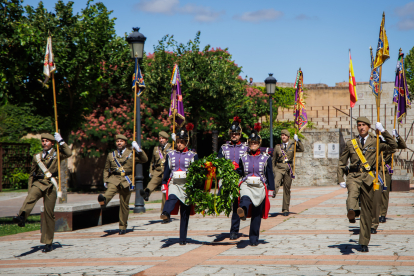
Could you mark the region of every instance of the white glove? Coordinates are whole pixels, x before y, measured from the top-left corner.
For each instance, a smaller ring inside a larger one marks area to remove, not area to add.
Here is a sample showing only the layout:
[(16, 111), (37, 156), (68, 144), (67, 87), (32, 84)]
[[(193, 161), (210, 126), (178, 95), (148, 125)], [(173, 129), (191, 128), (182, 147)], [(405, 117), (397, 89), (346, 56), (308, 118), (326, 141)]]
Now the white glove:
[(136, 150), (136, 152), (140, 153), (138, 152), (142, 152), (142, 151), (140, 147), (136, 141), (133, 141), (132, 143), (132, 147)]
[(386, 142), (384, 137), (381, 135), (378, 137), (380, 138), (382, 142)]
[(161, 189), (162, 193), (166, 193), (167, 189), (167, 185), (165, 184), (164, 183), (161, 187)]
[(385, 131), (384, 127), (382, 125), (380, 122), (377, 122), (376, 125), (376, 130), (380, 131), (381, 133)]
[(153, 175), (149, 174), (149, 177), (152, 178), (152, 176)]
[(104, 187), (107, 188), (109, 187), (106, 185), (108, 185), (105, 181), (104, 183)]
[(172, 140), (175, 141), (176, 141), (176, 135), (177, 134), (173, 133), (171, 135)]
[(346, 188), (346, 182), (342, 182), (339, 184), (342, 188)]
[(55, 131), (54, 137), (57, 142), (61, 145), (65, 142), (64, 141), (60, 134), (56, 132)]
[(393, 136), (397, 138), (399, 137), (399, 136), (398, 132), (394, 129), (392, 131)]
[(294, 134), (294, 139), (297, 143), (299, 140), (298, 135), (296, 134)]
[(268, 190), (268, 196), (271, 196), (272, 198), (273, 194), (273, 190)]

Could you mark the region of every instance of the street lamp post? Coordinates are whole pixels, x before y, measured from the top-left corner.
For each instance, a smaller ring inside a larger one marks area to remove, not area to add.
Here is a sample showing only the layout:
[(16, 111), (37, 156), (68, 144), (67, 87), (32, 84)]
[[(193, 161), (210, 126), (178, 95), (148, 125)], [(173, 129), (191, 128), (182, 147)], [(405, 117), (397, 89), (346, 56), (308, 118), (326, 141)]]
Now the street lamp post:
[[(139, 28), (133, 28), (133, 32), (128, 36), (126, 40), (129, 43), (130, 49), (131, 58), (135, 59), (136, 66), (138, 65), (140, 60), (143, 58), (144, 46), (146, 38), (143, 34), (139, 32)], [(139, 192), (143, 187), (143, 179), (144, 181), (142, 164), (136, 162), (135, 167), (135, 192), (136, 194), (135, 198), (135, 202), (134, 213), (141, 213), (145, 212), (145, 204), (143, 198)], [(141, 127), (140, 104), (140, 96), (136, 100), (136, 124), (137, 128), (135, 140), (141, 147)]]
[(272, 96), (275, 92), (275, 88), (276, 86), (277, 80), (274, 78), (272, 73), (269, 73), (269, 77), (266, 78), (264, 82), (265, 82), (267, 94), (269, 95), (270, 113), (270, 148), (273, 148), (273, 123), (272, 104)]

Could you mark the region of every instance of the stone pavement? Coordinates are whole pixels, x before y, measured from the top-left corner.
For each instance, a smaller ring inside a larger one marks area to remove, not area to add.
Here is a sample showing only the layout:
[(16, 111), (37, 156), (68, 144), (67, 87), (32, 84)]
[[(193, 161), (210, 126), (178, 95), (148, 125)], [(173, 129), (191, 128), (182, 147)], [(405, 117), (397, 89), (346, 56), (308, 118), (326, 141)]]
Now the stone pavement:
[[(0, 195), (0, 217), (7, 217), (16, 215), (20, 209), (27, 195), (27, 192), (2, 192)], [(99, 194), (88, 194), (68, 193), (68, 203), (74, 203), (90, 201), (96, 201)], [(43, 201), (42, 199), (37, 202), (31, 214), (40, 214), (40, 207), (43, 206)], [(161, 191), (152, 193), (150, 200), (160, 200), (162, 197)], [(130, 200), (130, 204), (135, 204), (135, 193), (132, 193)], [(118, 199), (119, 195), (117, 194), (113, 199)], [(145, 207), (148, 208), (152, 208), (152, 204)], [(160, 204), (158, 204), (159, 209)]]
[(410, 192), (391, 193), (389, 214), (387, 223), (380, 224), (378, 234), (372, 235), (369, 253), (360, 253), (358, 243), (359, 221), (355, 224), (349, 224), (345, 214), (346, 190), (334, 185), (325, 187), (294, 187), (292, 191), (291, 214), (288, 218), (281, 215), (281, 194), (271, 201), (271, 217), (262, 221), (259, 247), (249, 247), (248, 236), (250, 220), (241, 223), (241, 237), (235, 241), (229, 241), (230, 219), (223, 216), (215, 217), (191, 216), (189, 224), (188, 243), (185, 247), (178, 244), (179, 217), (174, 215), (171, 224), (160, 224), (159, 211), (153, 203), (154, 210), (142, 214), (131, 214), (127, 233), (124, 237), (117, 234), (117, 223), (70, 232), (55, 234), (54, 250), (46, 254), (41, 253), (40, 236), (38, 231), (23, 233), (11, 236), (0, 237), (0, 275), (277, 275), (336, 275), (340, 274), (377, 275), (414, 275), (414, 189)]

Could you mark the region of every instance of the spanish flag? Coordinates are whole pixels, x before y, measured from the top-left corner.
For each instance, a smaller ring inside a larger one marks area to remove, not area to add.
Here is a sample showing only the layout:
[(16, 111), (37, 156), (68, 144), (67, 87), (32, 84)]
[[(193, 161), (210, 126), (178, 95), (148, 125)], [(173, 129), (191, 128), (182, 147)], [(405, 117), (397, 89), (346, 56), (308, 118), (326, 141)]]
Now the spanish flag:
[(351, 108), (353, 108), (358, 99), (357, 94), (356, 88), (356, 84), (353, 67), (351, 55), (350, 50), (349, 51), (349, 84), (350, 100), (350, 104)]
[(382, 21), (381, 24), (380, 28), (379, 39), (377, 49), (376, 56), (374, 64), (374, 69), (380, 67), (388, 58), (389, 60), (389, 47), (388, 40), (386, 35), (385, 26), (385, 13), (383, 13)]

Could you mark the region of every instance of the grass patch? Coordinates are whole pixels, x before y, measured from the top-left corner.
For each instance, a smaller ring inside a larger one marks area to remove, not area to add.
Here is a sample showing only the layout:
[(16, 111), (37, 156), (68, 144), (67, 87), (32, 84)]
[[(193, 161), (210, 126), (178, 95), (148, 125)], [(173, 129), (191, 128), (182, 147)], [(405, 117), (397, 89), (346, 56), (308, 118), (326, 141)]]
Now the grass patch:
[(40, 215), (30, 215), (26, 221), (25, 227), (20, 227), (16, 224), (13, 223), (11, 217), (6, 217), (0, 218), (0, 236), (14, 235), (15, 234), (32, 231), (40, 230)]
[(26, 192), (27, 194), (28, 190), (29, 189), (18, 189), (8, 188), (6, 189), (2, 189), (1, 193), (14, 192)]

